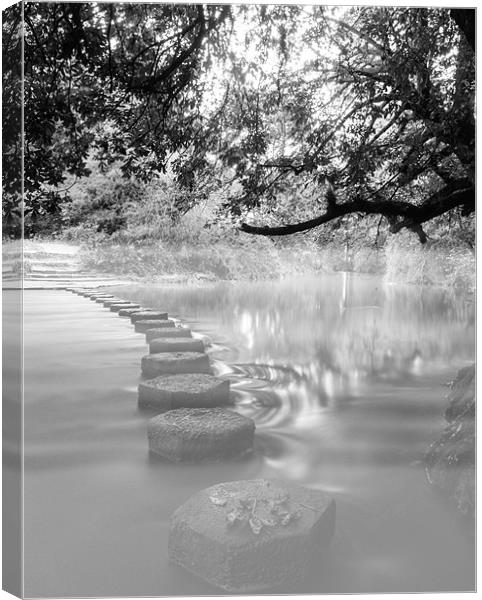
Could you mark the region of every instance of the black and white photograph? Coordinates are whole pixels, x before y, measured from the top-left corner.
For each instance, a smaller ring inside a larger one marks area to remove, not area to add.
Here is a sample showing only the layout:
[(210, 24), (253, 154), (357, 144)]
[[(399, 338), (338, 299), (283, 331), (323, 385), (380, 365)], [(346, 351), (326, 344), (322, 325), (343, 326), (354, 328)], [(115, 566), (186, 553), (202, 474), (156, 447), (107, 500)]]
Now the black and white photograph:
[(2, 270), (3, 590), (20, 598), (109, 598), (476, 593), (476, 5), (262, 3), (56, 1), (14, 2), (2, 6)]

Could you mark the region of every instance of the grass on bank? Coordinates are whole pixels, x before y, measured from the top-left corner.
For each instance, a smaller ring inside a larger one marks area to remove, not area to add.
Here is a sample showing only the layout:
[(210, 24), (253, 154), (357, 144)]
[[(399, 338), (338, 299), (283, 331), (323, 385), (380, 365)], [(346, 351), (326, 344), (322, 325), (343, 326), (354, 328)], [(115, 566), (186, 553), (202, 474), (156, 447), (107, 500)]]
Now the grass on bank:
[(250, 238), (238, 244), (221, 240), (212, 241), (209, 245), (191, 244), (174, 245), (163, 241), (149, 244), (119, 243), (115, 244), (103, 243), (84, 247), (82, 254), (83, 263), (87, 268), (151, 280), (167, 275), (181, 275), (190, 278), (233, 280), (253, 280), (276, 279), (291, 275), (315, 273), (328, 273), (342, 270), (383, 275), (387, 282), (420, 285), (440, 286), (473, 292), (475, 288), (475, 255), (469, 248), (447, 248), (437, 244), (422, 246), (415, 240), (399, 239), (394, 237), (380, 250), (370, 245), (360, 246), (345, 253), (345, 248), (333, 243), (319, 246), (311, 241), (297, 240), (288, 244), (280, 244), (267, 238)]

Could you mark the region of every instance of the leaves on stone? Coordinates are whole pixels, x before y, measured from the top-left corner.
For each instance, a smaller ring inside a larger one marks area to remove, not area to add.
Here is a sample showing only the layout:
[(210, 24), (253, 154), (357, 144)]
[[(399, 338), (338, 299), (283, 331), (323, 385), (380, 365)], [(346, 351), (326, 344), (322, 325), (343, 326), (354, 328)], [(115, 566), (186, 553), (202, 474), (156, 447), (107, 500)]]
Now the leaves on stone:
[(251, 496), (229, 493), (222, 490), (217, 490), (208, 497), (213, 505), (226, 508), (226, 521), (229, 528), (248, 527), (254, 535), (259, 535), (265, 530), (278, 527), (285, 527), (299, 519), (302, 515), (302, 511), (299, 505), (290, 500), (289, 494), (281, 491), (277, 491), (267, 497), (261, 495)]

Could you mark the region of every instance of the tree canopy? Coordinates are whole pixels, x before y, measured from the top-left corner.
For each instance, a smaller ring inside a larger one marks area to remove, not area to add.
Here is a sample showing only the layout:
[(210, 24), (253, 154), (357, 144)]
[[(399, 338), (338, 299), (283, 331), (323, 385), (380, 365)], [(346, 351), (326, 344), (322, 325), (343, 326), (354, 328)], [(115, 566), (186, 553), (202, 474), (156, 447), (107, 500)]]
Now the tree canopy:
[[(18, 56), (22, 34), (25, 41), (24, 97), (25, 101), (24, 178), (26, 217), (54, 211), (69, 195), (62, 186), (67, 176), (82, 177), (89, 173), (88, 165), (95, 160), (101, 169), (117, 161), (125, 175), (147, 180), (158, 172), (173, 171), (181, 185), (201, 195), (214, 187), (225, 190), (224, 210), (236, 216), (244, 232), (267, 235), (283, 235), (307, 230), (348, 214), (377, 215), (387, 220), (392, 232), (410, 228), (425, 242), (424, 223), (452, 210), (473, 213), (475, 206), (475, 127), (474, 123), (475, 53), (474, 10), (417, 8), (235, 5), (26, 2), (23, 13), (19, 5), (6, 11), (3, 26), (4, 78), (4, 193), (6, 210), (12, 212), (21, 192), (18, 165), (20, 142), (12, 103), (19, 92)], [(279, 222), (276, 207), (280, 195), (292, 195), (292, 216), (289, 223)], [(303, 210), (308, 198), (311, 208)]]

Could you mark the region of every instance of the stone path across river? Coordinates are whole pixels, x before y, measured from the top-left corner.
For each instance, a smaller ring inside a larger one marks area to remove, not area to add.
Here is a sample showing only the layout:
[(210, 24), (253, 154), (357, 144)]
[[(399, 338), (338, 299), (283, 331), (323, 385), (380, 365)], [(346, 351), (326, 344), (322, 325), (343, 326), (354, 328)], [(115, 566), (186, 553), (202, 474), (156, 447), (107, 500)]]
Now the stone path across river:
[(86, 269), (82, 265), (80, 257), (80, 247), (72, 244), (57, 242), (33, 242), (26, 240), (22, 245), (18, 244), (5, 245), (2, 252), (2, 285), (4, 289), (17, 289), (21, 287), (25, 289), (65, 289), (70, 286), (79, 285), (97, 288), (101, 286), (119, 285), (129, 283), (129, 279), (110, 273), (104, 273)]
[[(169, 558), (174, 562), (217, 586), (233, 592), (254, 591), (269, 588), (283, 581), (302, 578), (309, 561), (328, 545), (334, 533), (335, 519), (334, 501), (321, 492), (307, 489), (289, 482), (261, 480), (220, 483), (214, 491), (202, 490), (177, 510), (171, 519), (169, 542)], [(67, 290), (102, 304), (106, 310), (118, 312), (119, 318), (129, 319), (136, 332), (145, 334), (150, 353), (141, 358), (142, 379), (138, 388), (138, 407), (158, 413), (147, 422), (147, 438), (150, 452), (172, 462), (215, 461), (236, 458), (253, 451), (255, 428), (254, 420), (226, 407), (229, 403), (230, 382), (214, 376), (203, 342), (192, 337), (191, 331), (168, 317), (168, 312), (150, 309), (100, 290), (66, 287)], [(199, 534), (204, 522), (218, 530), (213, 539), (202, 533), (205, 547), (201, 547)]]

